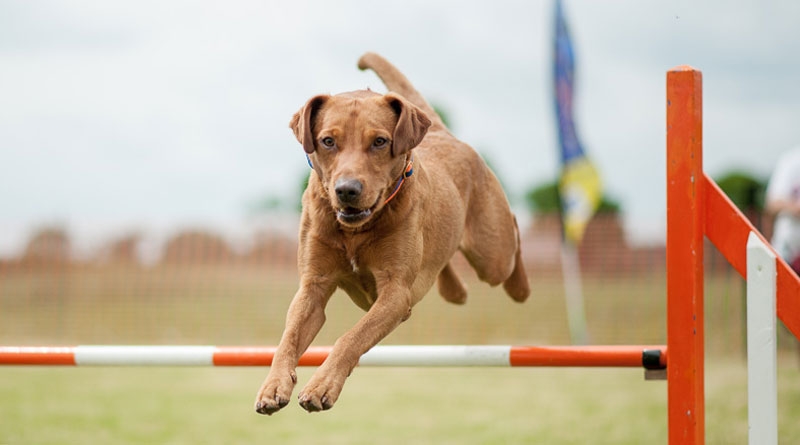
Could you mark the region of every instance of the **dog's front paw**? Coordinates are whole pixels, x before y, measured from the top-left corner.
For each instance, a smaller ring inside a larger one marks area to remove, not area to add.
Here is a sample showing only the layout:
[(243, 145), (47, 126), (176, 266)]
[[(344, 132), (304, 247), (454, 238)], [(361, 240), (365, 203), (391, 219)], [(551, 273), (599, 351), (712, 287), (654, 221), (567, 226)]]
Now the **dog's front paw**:
[(315, 412), (331, 409), (337, 400), (344, 384), (344, 378), (339, 378), (325, 374), (321, 375), (317, 372), (299, 394), (299, 403), (307, 412)]
[(296, 373), (293, 371), (278, 373), (271, 370), (258, 392), (256, 397), (255, 408), (256, 412), (263, 414), (270, 415), (278, 411), (284, 407), (289, 403), (292, 391), (297, 381)]

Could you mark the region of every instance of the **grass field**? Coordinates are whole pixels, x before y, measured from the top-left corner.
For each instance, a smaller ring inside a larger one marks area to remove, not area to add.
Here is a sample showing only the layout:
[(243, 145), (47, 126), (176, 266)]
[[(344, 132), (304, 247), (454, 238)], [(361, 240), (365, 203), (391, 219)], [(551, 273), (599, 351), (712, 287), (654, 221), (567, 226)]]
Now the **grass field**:
[[(666, 443), (666, 384), (643, 381), (642, 370), (446, 368), (442, 369), (356, 368), (333, 411), (308, 415), (295, 402), (273, 417), (258, 416), (252, 408), (255, 392), (266, 374), (266, 368), (58, 368), (0, 367), (0, 444), (103, 443), (250, 443), (254, 442), (360, 444), (424, 443), (445, 444), (625, 444)], [(51, 271), (0, 271), (0, 344), (275, 344), (281, 333), (286, 307), (297, 286), (295, 274), (240, 267), (152, 268), (86, 268)], [(451, 306), (433, 293), (415, 308), (412, 317), (385, 340), (383, 344), (561, 344), (569, 343), (560, 277), (533, 275), (534, 295), (523, 306), (512, 302), (501, 292), (469, 278), (470, 298), (464, 307)], [(742, 355), (741, 278), (725, 274), (707, 278), (707, 435), (709, 444), (746, 444), (746, 373)], [(626, 276), (587, 276), (584, 282), (590, 333), (595, 344), (655, 344), (665, 342), (664, 271)], [(779, 385), (781, 443), (800, 443), (800, 374), (793, 344), (783, 337)], [(336, 295), (328, 309), (328, 321), (315, 344), (330, 344), (363, 314), (343, 295)], [(301, 369), (298, 391), (314, 369)]]
[[(213, 444), (259, 443), (382, 444), (627, 444), (666, 443), (666, 383), (644, 381), (640, 370), (446, 368), (442, 369), (357, 368), (333, 410), (309, 415), (294, 402), (270, 418), (253, 413), (253, 396), (265, 373), (265, 369), (219, 368), (0, 368), (0, 444), (176, 443)], [(707, 381), (707, 444), (746, 444), (746, 372), (741, 362), (710, 363)], [(779, 404), (781, 443), (800, 443), (800, 376), (795, 363), (781, 363)], [(301, 386), (313, 369), (303, 368), (299, 374)]]

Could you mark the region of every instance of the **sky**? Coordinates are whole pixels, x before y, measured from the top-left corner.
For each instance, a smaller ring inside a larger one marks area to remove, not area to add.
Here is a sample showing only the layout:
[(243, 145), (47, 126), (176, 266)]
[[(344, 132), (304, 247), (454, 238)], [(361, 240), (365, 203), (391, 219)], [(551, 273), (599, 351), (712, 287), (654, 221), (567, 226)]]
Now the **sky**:
[[(553, 1), (286, 1), (73, 1), (1, 0), (0, 5), (0, 257), (20, 252), (33, 229), (62, 224), (81, 241), (98, 243), (124, 231), (164, 232), (189, 227), (204, 227), (222, 231), (276, 221), (253, 220), (252, 207), (266, 197), (297, 201), (299, 183), (308, 170), (302, 149), (287, 126), (291, 116), (313, 95), (364, 89), (386, 91), (374, 74), (356, 69), (357, 58), (365, 51), (378, 51), (401, 69), (430, 102), (446, 110), (454, 133), (486, 156), (504, 183), (518, 212), (525, 213), (522, 197), (527, 189), (555, 179), (559, 168), (552, 90)], [(704, 72), (704, 169), (713, 176), (739, 168), (766, 179), (780, 154), (800, 141), (800, 2), (739, 0), (723, 1), (563, 0), (576, 56), (575, 121), (584, 149), (600, 170), (607, 194), (621, 204), (632, 239), (663, 241), (665, 212), (665, 71), (688, 63)]]

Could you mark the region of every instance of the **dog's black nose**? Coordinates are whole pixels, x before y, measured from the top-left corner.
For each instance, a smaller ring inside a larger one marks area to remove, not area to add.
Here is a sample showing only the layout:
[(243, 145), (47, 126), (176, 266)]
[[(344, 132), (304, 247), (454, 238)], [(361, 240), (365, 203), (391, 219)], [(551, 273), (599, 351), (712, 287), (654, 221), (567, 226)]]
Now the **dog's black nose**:
[(343, 204), (350, 204), (356, 201), (361, 195), (363, 186), (360, 181), (353, 179), (339, 179), (335, 184), (334, 190), (335, 190), (338, 200)]

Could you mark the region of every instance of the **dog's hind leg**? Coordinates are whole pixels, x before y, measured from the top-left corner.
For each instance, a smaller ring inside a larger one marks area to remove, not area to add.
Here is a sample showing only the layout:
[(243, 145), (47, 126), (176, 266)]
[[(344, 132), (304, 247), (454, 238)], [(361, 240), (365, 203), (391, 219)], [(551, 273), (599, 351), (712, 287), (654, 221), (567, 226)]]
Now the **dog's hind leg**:
[(451, 263), (448, 263), (438, 275), (437, 284), (438, 290), (441, 296), (448, 302), (456, 304), (465, 304), (467, 297), (467, 290), (465, 285), (455, 272), (455, 271)]
[(515, 301), (522, 302), (526, 300), (530, 293), (530, 287), (525, 269), (522, 260), (521, 252), (519, 231), (516, 219), (514, 216), (514, 227), (517, 239), (517, 248), (514, 257), (515, 261), (514, 268), (510, 276), (503, 283), (503, 287), (508, 295), (512, 297)]
[(464, 233), (460, 248), (480, 279), (492, 286), (503, 284), (504, 289), (513, 300), (520, 302), (525, 301), (531, 292), (522, 260), (520, 245), (520, 238), (516, 220), (503, 196), (502, 190), (498, 182), (490, 175), (481, 187), (476, 187), (474, 198), (471, 202)]

